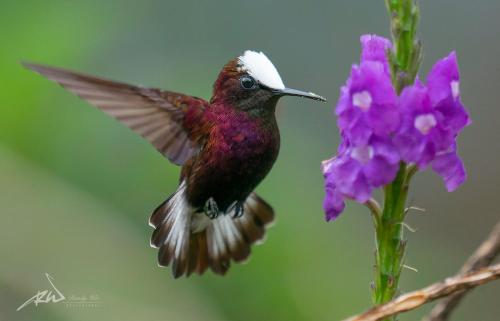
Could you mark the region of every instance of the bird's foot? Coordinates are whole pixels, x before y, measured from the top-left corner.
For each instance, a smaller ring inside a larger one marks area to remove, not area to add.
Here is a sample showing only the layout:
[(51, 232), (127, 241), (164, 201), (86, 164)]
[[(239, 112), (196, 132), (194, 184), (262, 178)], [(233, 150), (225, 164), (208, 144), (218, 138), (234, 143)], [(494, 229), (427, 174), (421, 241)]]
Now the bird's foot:
[(235, 203), (233, 218), (238, 218), (243, 216), (244, 212), (244, 202), (239, 201)]
[(218, 205), (217, 204), (215, 200), (211, 197), (206, 201), (203, 211), (204, 209), (204, 213), (211, 219), (214, 219), (218, 217), (219, 213)]

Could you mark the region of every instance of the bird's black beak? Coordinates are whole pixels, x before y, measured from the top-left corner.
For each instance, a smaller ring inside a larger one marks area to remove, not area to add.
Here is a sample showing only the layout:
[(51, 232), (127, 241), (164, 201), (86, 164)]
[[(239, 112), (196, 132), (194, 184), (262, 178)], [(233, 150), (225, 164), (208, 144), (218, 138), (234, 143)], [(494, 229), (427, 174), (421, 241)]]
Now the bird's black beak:
[(283, 89), (275, 89), (274, 91), (277, 95), (284, 96), (296, 96), (300, 97), (307, 98), (324, 102), (327, 100), (323, 97), (311, 92), (307, 92), (289, 88), (285, 88)]

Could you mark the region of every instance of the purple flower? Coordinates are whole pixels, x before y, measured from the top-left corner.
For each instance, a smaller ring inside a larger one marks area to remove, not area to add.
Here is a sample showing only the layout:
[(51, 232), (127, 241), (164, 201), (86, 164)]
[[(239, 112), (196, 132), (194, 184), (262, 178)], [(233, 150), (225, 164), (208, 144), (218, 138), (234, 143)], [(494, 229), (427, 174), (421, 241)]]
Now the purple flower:
[(361, 37), (362, 52), (360, 65), (353, 65), (350, 76), (345, 86), (341, 87), (341, 94), (335, 111), (338, 116), (338, 126), (348, 139), (356, 144), (366, 144), (371, 135), (387, 136), (399, 127), (399, 113), (397, 109), (397, 95), (392, 85), (387, 56), (387, 51), (393, 48), (389, 40), (375, 35), (365, 35)]
[(333, 159), (327, 162), (323, 169), (325, 176), (331, 185), (335, 186), (335, 190), (341, 193), (346, 197), (354, 199), (360, 203), (364, 203), (371, 197), (372, 189), (390, 183), (395, 177), (399, 167), (400, 158), (397, 150), (388, 139), (372, 136), (366, 145), (350, 145), (343, 152)]
[(381, 62), (371, 61), (364, 61), (359, 66), (355, 65), (352, 68), (350, 77), (346, 85), (341, 88), (341, 94), (336, 109), (336, 113), (338, 116), (338, 126), (353, 143), (358, 144), (366, 144), (372, 134), (383, 136), (387, 136), (399, 127), (399, 113), (397, 109), (397, 95), (392, 85), (390, 75), (384, 70), (384, 66)]
[(437, 156), (432, 163), (432, 169), (442, 177), (445, 183), (448, 192), (452, 192), (457, 188), (465, 181), (467, 177), (466, 173), (465, 168), (461, 160), (458, 156), (456, 150), (456, 144), (454, 144), (448, 151), (440, 152)]
[(438, 152), (449, 148), (453, 144), (455, 135), (447, 126), (447, 119), (436, 109), (432, 105), (429, 93), (427, 88), (421, 84), (418, 83), (404, 89), (400, 97), (400, 111), (402, 114), (402, 123), (394, 139), (395, 144), (399, 150), (401, 157), (405, 162), (418, 164), (419, 169), (424, 169), (435, 157)]
[(335, 158), (329, 160), (323, 161), (322, 166), (322, 170), (324, 174), (325, 182), (325, 190), (326, 194), (324, 199), (323, 206), (325, 213), (325, 217), (327, 221), (335, 220), (345, 208), (345, 202), (343, 194), (337, 189), (334, 178), (332, 177), (331, 172), (329, 168), (333, 162)]
[(456, 138), (460, 131), (470, 123), (470, 118), (460, 99), (460, 81), (457, 60), (454, 52), (434, 65), (427, 78), (427, 84), (422, 84), (418, 79), (413, 85), (406, 87), (398, 98), (392, 83), (387, 55), (392, 48), (390, 40), (374, 35), (361, 36), (362, 51), (360, 64), (352, 67), (350, 77), (341, 89), (335, 112), (338, 117), (337, 123), (342, 137), (342, 141), (337, 151), (337, 156), (323, 162), (322, 168), (325, 179), (326, 196), (323, 204), (328, 222), (336, 218), (344, 209), (346, 199), (353, 199), (360, 203), (365, 203), (371, 196), (373, 189), (389, 184), (395, 179), (400, 166), (401, 161), (416, 165), (421, 170), (429, 166), (443, 178), (448, 191), (453, 191), (466, 180), (465, 168), (457, 153)]
[(366, 61), (376, 61), (382, 63), (386, 72), (386, 73), (390, 75), (389, 66), (387, 55), (388, 51), (392, 49), (392, 43), (388, 39), (375, 35), (363, 35), (360, 40), (361, 40), (362, 47), (361, 62)]
[(427, 85), (431, 102), (435, 109), (439, 111), (446, 120), (446, 125), (456, 134), (467, 125), (470, 124), (470, 119), (468, 114), (460, 100), (460, 80), (457, 59), (454, 51), (446, 57), (438, 61), (431, 70), (427, 78)]
[(452, 52), (449, 56), (437, 62), (433, 67), (427, 78), (426, 86), (417, 81), (415, 85), (405, 88), (400, 97), (399, 107), (402, 114), (402, 123), (394, 139), (403, 160), (409, 163), (415, 163), (421, 169), (425, 169), (430, 163), (434, 170), (443, 178), (448, 191), (454, 190), (465, 181), (466, 175), (464, 167), (456, 152), (456, 137), (461, 130), (470, 123), (470, 119), (460, 100), (459, 81), (459, 72), (455, 53)]

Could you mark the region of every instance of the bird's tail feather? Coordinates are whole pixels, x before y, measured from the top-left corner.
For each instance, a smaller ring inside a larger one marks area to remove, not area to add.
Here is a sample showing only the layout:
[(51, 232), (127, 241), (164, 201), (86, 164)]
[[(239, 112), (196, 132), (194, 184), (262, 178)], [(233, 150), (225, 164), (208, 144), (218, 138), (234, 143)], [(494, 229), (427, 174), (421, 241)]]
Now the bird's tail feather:
[(224, 275), (230, 266), (231, 261), (239, 262), (243, 261), (250, 255), (251, 245), (262, 239), (268, 226), (274, 220), (274, 213), (271, 207), (255, 193), (251, 194), (244, 203), (244, 213), (241, 217), (233, 218), (233, 213), (220, 213), (218, 217), (211, 220), (203, 213), (198, 213), (188, 205), (185, 199), (185, 183), (183, 182), (175, 193), (154, 211), (150, 219), (150, 223), (155, 229), (151, 238), (151, 246), (159, 248), (158, 257), (158, 263), (162, 266), (172, 266), (173, 277), (188, 276), (194, 272), (202, 275), (209, 266), (217, 274)]

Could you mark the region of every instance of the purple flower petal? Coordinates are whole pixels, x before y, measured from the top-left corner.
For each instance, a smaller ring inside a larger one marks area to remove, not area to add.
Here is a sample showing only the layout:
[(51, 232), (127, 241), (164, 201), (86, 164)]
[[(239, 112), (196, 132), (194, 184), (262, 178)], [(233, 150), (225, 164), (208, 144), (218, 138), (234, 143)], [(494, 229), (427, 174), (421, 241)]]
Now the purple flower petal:
[(391, 139), (387, 138), (381, 138), (374, 135), (370, 140), (371, 158), (363, 164), (363, 172), (370, 185), (374, 187), (379, 187), (389, 183), (394, 179), (399, 168), (400, 156)]
[(340, 192), (334, 187), (326, 186), (325, 189), (326, 194), (323, 202), (323, 206), (325, 213), (325, 220), (330, 221), (336, 219), (341, 213), (345, 207), (345, 203), (344, 198)]
[(384, 66), (384, 70), (389, 74), (389, 65), (387, 56), (387, 52), (392, 48), (392, 43), (388, 39), (375, 35), (362, 35), (360, 41), (361, 39), (362, 51), (361, 58), (361, 62), (366, 61), (376, 61), (382, 63)]
[(369, 137), (373, 134), (383, 136), (391, 134), (399, 127), (400, 121), (400, 116), (397, 106), (397, 96), (391, 81), (390, 75), (385, 72), (383, 63), (375, 61), (364, 61), (358, 66), (353, 66), (349, 80), (345, 86), (341, 88), (341, 94), (336, 109), (336, 113), (338, 117), (338, 125), (341, 130), (349, 140), (356, 144), (366, 144)]
[(390, 139), (384, 139), (377, 137), (372, 137), (371, 144), (375, 150), (375, 154), (384, 158), (388, 163), (393, 164), (399, 164), (401, 158), (398, 151)]
[(335, 156), (327, 160), (322, 161), (321, 165), (321, 169), (325, 180), (328, 178), (332, 170), (332, 167), (333, 163), (337, 157)]
[(390, 107), (391, 108), (382, 108), (375, 110), (375, 109), (368, 114), (368, 122), (372, 125), (373, 131), (376, 135), (387, 136), (394, 132), (399, 127), (400, 121), (400, 112), (398, 109)]
[(466, 179), (467, 175), (466, 174), (465, 168), (461, 160), (458, 156), (455, 149), (457, 147), (453, 147), (451, 151), (444, 153), (440, 155), (432, 162), (432, 166), (433, 170), (439, 174), (443, 178), (446, 187), (449, 192), (456, 190)]
[(339, 115), (350, 109), (350, 95), (349, 88), (346, 84), (346, 86), (342, 86), (340, 90), (340, 94), (335, 111), (335, 115)]
[(361, 117), (357, 117), (348, 127), (345, 131), (346, 135), (353, 143), (360, 144), (366, 144), (371, 136), (373, 131), (367, 125), (365, 119)]
[(366, 202), (370, 197), (373, 188), (388, 184), (394, 179), (399, 168), (400, 157), (398, 152), (390, 139), (373, 136), (369, 139), (368, 144), (355, 145), (357, 144), (347, 144), (342, 148), (342, 152), (336, 158), (323, 162), (323, 171), (329, 173), (326, 180), (334, 180), (334, 184), (339, 191), (347, 197), (352, 198), (361, 203)]
[(462, 129), (467, 126), (471, 123), (470, 117), (469, 115), (460, 101), (455, 101), (445, 100), (435, 107), (443, 116), (446, 120), (446, 125), (456, 134)]
[(352, 196), (355, 194), (352, 187), (354, 183), (358, 177), (361, 170), (359, 162), (352, 158), (347, 155), (341, 155), (336, 158), (332, 163), (331, 168), (331, 174), (335, 179), (335, 185), (345, 194)]
[(437, 105), (444, 100), (450, 98), (454, 100), (458, 99), (460, 95), (459, 76), (458, 64), (455, 52), (452, 52), (446, 57), (438, 61), (431, 70), (427, 78), (427, 84), (429, 88), (429, 92), (433, 105)]
[(367, 163), (366, 167), (364, 168), (364, 172), (370, 184), (375, 187), (379, 187), (387, 184), (391, 182), (395, 178), (399, 168), (399, 164), (397, 162), (396, 164), (388, 162), (384, 157), (380, 156), (375, 156), (371, 161)]
[(331, 170), (326, 180), (332, 180), (332, 184), (330, 186), (334, 185), (338, 191), (342, 193), (346, 197), (354, 199), (359, 202), (366, 202), (369, 198), (371, 194), (371, 188), (365, 178), (361, 171), (362, 169), (360, 162), (353, 158), (348, 153), (340, 155), (333, 160), (329, 169)]
[(446, 126), (450, 128), (456, 134), (464, 127), (470, 124), (470, 120), (469, 115), (460, 101), (460, 80), (457, 59), (454, 51), (450, 55), (438, 61), (433, 67), (427, 78), (427, 83), (429, 94), (432, 104), (446, 119)]
[(403, 160), (410, 163), (416, 163), (420, 169), (426, 168), (432, 160), (436, 157), (436, 153), (449, 148), (454, 142), (455, 133), (448, 124), (448, 119), (433, 106), (429, 93), (428, 87), (419, 83), (404, 89), (400, 97), (400, 107), (402, 114), (402, 123), (394, 139), (394, 143), (398, 148)]
[(356, 200), (359, 203), (363, 204), (369, 200), (371, 196), (372, 192), (372, 187), (369, 183), (364, 176), (360, 175), (354, 182), (352, 186), (353, 192), (352, 198)]
[(423, 113), (432, 111), (432, 107), (430, 99), (428, 94), (427, 89), (424, 85), (418, 83), (414, 85), (406, 87), (401, 93), (399, 102), (400, 108), (404, 114), (404, 116), (410, 116), (415, 113)]

